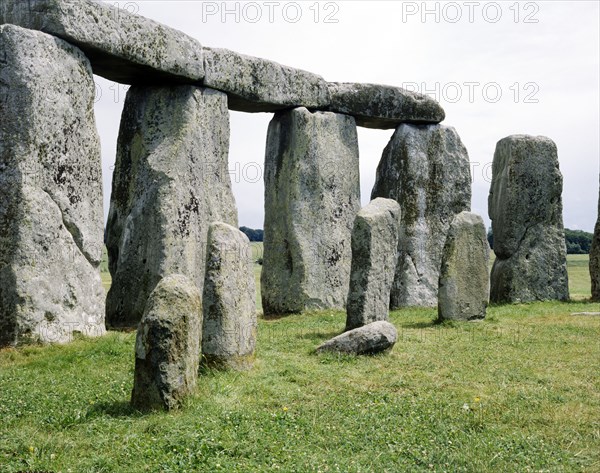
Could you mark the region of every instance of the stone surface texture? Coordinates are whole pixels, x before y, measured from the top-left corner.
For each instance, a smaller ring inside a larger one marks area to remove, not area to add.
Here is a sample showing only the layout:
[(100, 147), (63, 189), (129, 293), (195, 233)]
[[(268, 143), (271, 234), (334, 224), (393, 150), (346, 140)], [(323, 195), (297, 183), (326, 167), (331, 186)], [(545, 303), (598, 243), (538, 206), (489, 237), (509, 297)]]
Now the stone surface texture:
[(94, 73), (114, 81), (130, 84), (163, 84), (168, 82), (197, 83), (205, 76), (201, 44), (192, 37), (154, 21), (127, 11), (138, 6), (135, 2), (120, 2), (126, 9), (118, 8), (118, 2), (102, 2), (87, 0), (3, 0), (0, 4), (0, 23), (9, 23), (51, 34), (79, 47), (90, 60)]
[(249, 56), (225, 49), (213, 48), (205, 48), (204, 53), (206, 74), (204, 80), (204, 85), (228, 93), (230, 109), (247, 112), (269, 112), (301, 106), (313, 109), (326, 108), (329, 104), (329, 90), (326, 81), (318, 75), (305, 71), (282, 65), (270, 60)]
[(450, 226), (443, 253), (439, 283), (438, 306), (438, 315), (440, 319), (463, 320), (477, 320), (485, 317), (489, 299), (490, 278), (489, 273), (489, 254), (490, 250), (485, 227), (483, 220), (480, 216), (469, 212), (461, 212), (453, 220)]
[(471, 179), (468, 153), (455, 129), (441, 125), (399, 125), (384, 151), (376, 173), (376, 179), (371, 198), (381, 197), (394, 199), (399, 203), (402, 211), (398, 250), (398, 261), (391, 299), (391, 308), (410, 306), (437, 306), (438, 283), (443, 250), (451, 220), (460, 212), (470, 210), (471, 192)]
[(46, 34), (3, 24), (0, 28), (0, 346), (14, 345), (31, 341), (52, 342), (69, 342), (74, 332), (94, 337), (104, 334), (104, 294), (99, 272), (102, 250), (103, 220), (100, 146), (94, 118), (94, 84), (90, 64), (80, 50), (73, 46)]
[(317, 353), (329, 352), (359, 355), (366, 355), (379, 353), (391, 349), (398, 339), (398, 334), (396, 328), (390, 323), (386, 321), (376, 321), (353, 330), (347, 331), (326, 342), (317, 348)]
[(370, 128), (387, 129), (394, 129), (403, 123), (422, 124), (432, 123), (436, 124), (444, 120), (445, 112), (438, 102), (428, 96), (397, 87), (375, 84), (347, 83), (329, 83), (330, 101), (329, 111), (348, 114), (355, 117), (357, 125)]
[(128, 92), (121, 123), (106, 235), (110, 270), (113, 281), (107, 300), (107, 323), (112, 326), (135, 326), (140, 320), (146, 300), (160, 279), (169, 274), (183, 274), (193, 281), (201, 291), (203, 286), (208, 226), (214, 221), (221, 221), (237, 226), (237, 213), (228, 172), (229, 120), (226, 95), (214, 90), (180, 85), (169, 87), (134, 86)]
[(138, 327), (135, 350), (135, 374), (131, 402), (134, 407), (140, 410), (162, 409), (169, 410), (180, 407), (185, 398), (191, 394), (196, 386), (200, 354), (200, 345), (202, 326), (202, 305), (200, 293), (195, 284), (182, 275), (170, 275), (161, 280), (148, 299), (142, 319)]
[(491, 289), (490, 298), (492, 302), (525, 302), (541, 300), (569, 300), (566, 252), (562, 212), (562, 176), (560, 172), (556, 145), (549, 138), (524, 135), (513, 135), (498, 141), (494, 157), (492, 181), (488, 203), (494, 238), (494, 250), (496, 257), (491, 275)]
[(350, 116), (325, 112), (312, 113), (303, 107), (277, 113), (269, 125), (265, 163), (265, 239), (261, 290), (264, 313), (268, 315), (299, 312), (309, 309), (345, 308), (348, 292), (351, 261), (351, 233), (354, 219), (360, 207), (359, 166), (357, 133), (354, 119)]
[(595, 227), (593, 241), (590, 251), (589, 270), (590, 268), (591, 286), (592, 300), (600, 301), (600, 198), (599, 196), (598, 209), (598, 218)]
[(227, 224), (216, 222), (209, 226), (205, 282), (203, 296), (203, 331), (202, 348), (203, 362), (210, 366), (240, 370), (250, 369), (253, 364), (257, 330), (256, 301), (256, 291), (251, 248), (249, 240), (240, 230)]
[(390, 296), (396, 268), (399, 230), (401, 211), (399, 204), (391, 199), (377, 198), (359, 211), (355, 219), (352, 234), (352, 257), (350, 283), (347, 306), (346, 331), (380, 320), (388, 320)]

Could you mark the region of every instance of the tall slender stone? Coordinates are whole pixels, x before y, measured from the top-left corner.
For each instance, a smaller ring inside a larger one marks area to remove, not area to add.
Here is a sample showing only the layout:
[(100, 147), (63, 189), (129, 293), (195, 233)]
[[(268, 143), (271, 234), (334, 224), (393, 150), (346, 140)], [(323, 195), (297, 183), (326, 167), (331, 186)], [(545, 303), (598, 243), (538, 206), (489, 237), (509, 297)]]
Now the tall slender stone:
[(109, 256), (109, 267), (113, 280), (107, 301), (107, 323), (113, 326), (133, 326), (140, 320), (146, 299), (162, 277), (174, 273), (184, 275), (194, 282), (201, 291), (203, 286), (208, 225), (213, 221), (223, 221), (237, 226), (237, 214), (228, 171), (229, 120), (226, 95), (213, 90), (189, 86), (166, 87), (132, 87), (128, 92), (121, 123), (106, 239)]
[(591, 290), (592, 300), (596, 301), (600, 301), (600, 197), (599, 195), (598, 210), (598, 218), (595, 227), (593, 239), (590, 251), (589, 267), (591, 280)]
[(565, 241), (562, 211), (562, 176), (560, 172), (556, 145), (548, 138), (540, 136), (512, 135), (497, 142), (494, 158), (492, 181), (488, 203), (489, 215), (492, 221), (496, 259), (491, 274), (491, 292), (490, 297), (492, 302), (524, 302), (540, 300), (568, 300), (569, 296)]
[(376, 321), (388, 319), (390, 295), (395, 273), (397, 258), (398, 239), (401, 210), (397, 202), (390, 199), (377, 198), (361, 209), (355, 219), (352, 235), (352, 257), (351, 272), (347, 308), (346, 330), (351, 330)]
[(355, 121), (351, 116), (326, 112), (311, 112), (305, 108), (297, 108), (289, 111), (278, 112), (269, 125), (265, 165), (265, 233), (262, 281), (262, 301), (265, 314), (280, 314), (298, 312), (308, 309), (344, 308), (347, 299), (351, 260), (351, 234), (354, 218), (360, 207), (358, 145)]
[(224, 223), (214, 222), (209, 227), (205, 284), (203, 295), (203, 332), (202, 347), (203, 361), (209, 366), (239, 370), (251, 369), (253, 363), (257, 329), (255, 281), (249, 240), (240, 230)]
[(45, 34), (10, 25), (1, 25), (0, 33), (0, 347), (30, 341), (53, 342), (68, 342), (76, 331), (90, 336), (104, 334), (104, 293), (99, 272), (102, 250), (103, 220), (100, 146), (93, 111), (95, 91), (91, 67), (85, 56), (74, 46)]
[(398, 260), (391, 298), (391, 308), (407, 306), (437, 306), (438, 283), (443, 251), (449, 227), (454, 216), (463, 211), (470, 210), (471, 190), (470, 170), (468, 153), (455, 129), (441, 125), (424, 125), (420, 126), (403, 124), (398, 127), (384, 151), (377, 170), (376, 179), (371, 198), (382, 197), (397, 200), (402, 210), (398, 249)]
[(439, 284), (438, 315), (440, 319), (463, 320), (477, 320), (485, 317), (489, 299), (489, 254), (490, 250), (483, 219), (478, 215), (468, 212), (461, 212), (452, 221), (444, 248)]

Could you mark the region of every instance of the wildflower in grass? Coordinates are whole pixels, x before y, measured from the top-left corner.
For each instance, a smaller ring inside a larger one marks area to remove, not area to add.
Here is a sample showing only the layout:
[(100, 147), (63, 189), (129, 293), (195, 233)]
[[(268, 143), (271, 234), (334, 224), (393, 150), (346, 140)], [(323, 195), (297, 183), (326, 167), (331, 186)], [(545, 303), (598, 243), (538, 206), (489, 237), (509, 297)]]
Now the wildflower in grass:
[(470, 410), (470, 406), (466, 403), (464, 403), (462, 407), (462, 408), (464, 411), (468, 411)]
[(287, 412), (288, 411), (288, 407), (286, 406), (284, 406), (283, 409), (284, 412)]
[(34, 448), (33, 446), (29, 446), (29, 452), (32, 453), (34, 452)]
[(479, 403), (480, 402), (480, 398), (479, 397), (475, 397), (474, 400), (475, 403)]

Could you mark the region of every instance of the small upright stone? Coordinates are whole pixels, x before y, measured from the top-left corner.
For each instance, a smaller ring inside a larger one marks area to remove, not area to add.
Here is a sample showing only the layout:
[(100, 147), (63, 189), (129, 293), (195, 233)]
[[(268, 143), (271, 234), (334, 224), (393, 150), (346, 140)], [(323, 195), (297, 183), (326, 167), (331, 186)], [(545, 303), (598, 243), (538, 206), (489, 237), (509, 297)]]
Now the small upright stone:
[(590, 251), (589, 261), (589, 265), (591, 281), (591, 292), (593, 301), (600, 301), (600, 198), (599, 196), (598, 211), (598, 218), (595, 227), (593, 239)]
[(359, 162), (357, 130), (354, 119), (347, 115), (324, 112), (312, 112), (304, 107), (276, 113), (269, 126), (265, 162), (265, 235), (261, 293), (264, 313), (268, 315), (303, 312), (303, 310), (344, 309), (347, 301), (351, 262), (351, 235), (354, 219), (360, 207)]
[(438, 307), (439, 319), (466, 320), (484, 319), (489, 299), (489, 245), (487, 238), (485, 226), (481, 217), (469, 212), (462, 212), (453, 219), (448, 234), (444, 249), (439, 282)]
[(134, 384), (131, 401), (132, 405), (139, 410), (162, 409), (169, 410), (178, 408), (186, 397), (193, 392), (197, 382), (202, 324), (202, 305), (199, 291), (193, 282), (181, 275), (171, 275), (161, 280), (148, 299), (143, 316), (138, 328), (135, 351), (136, 355)]
[(562, 195), (563, 180), (560, 172), (556, 145), (548, 138), (540, 136), (514, 135), (500, 140), (497, 144), (493, 162), (491, 187), (488, 204), (494, 238), (494, 251), (497, 257), (492, 270), (490, 298), (492, 302), (528, 302), (542, 300), (568, 300), (569, 296), (565, 238), (562, 213)]
[(355, 219), (352, 235), (352, 263), (347, 308), (346, 331), (380, 320), (388, 320), (388, 314), (390, 302), (390, 294), (394, 278), (397, 259), (398, 236), (401, 210), (397, 202), (391, 199), (377, 198), (360, 210)]
[(256, 299), (254, 273), (249, 240), (241, 231), (227, 224), (217, 222), (211, 224), (208, 233), (208, 243), (203, 301), (204, 310), (202, 348), (203, 360), (208, 366), (238, 370), (246, 370), (252, 368), (256, 343), (257, 321), (255, 303)]
[(377, 170), (376, 179), (371, 198), (382, 197), (393, 199), (399, 203), (402, 211), (398, 249), (398, 262), (391, 297), (391, 309), (410, 306), (437, 306), (438, 286), (442, 255), (450, 223), (456, 214), (470, 210), (471, 196), (471, 183), (469, 159), (467, 151), (455, 129), (441, 125), (399, 125), (384, 151)]

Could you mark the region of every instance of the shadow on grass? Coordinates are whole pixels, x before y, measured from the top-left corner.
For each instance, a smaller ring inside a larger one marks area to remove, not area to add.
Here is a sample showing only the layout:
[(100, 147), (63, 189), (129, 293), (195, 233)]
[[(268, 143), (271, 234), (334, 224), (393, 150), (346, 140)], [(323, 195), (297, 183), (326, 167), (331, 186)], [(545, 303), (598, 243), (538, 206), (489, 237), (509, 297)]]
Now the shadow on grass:
[(451, 326), (451, 324), (447, 322), (438, 319), (434, 319), (426, 322), (404, 323), (396, 323), (397, 328), (402, 329), (421, 329), (430, 328), (438, 326)]
[(129, 401), (113, 401), (111, 402), (101, 402), (97, 404), (89, 410), (90, 413), (96, 415), (102, 415), (114, 418), (137, 418), (142, 417), (147, 414), (132, 407)]

